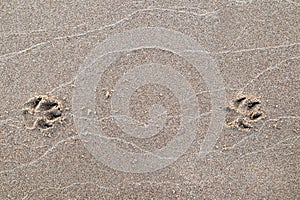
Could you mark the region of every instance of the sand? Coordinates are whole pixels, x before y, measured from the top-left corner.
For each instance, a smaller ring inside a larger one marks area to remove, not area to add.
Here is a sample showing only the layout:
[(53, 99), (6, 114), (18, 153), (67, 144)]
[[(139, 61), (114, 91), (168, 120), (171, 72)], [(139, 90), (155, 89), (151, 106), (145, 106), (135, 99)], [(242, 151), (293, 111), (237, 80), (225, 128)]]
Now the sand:
[(0, 110), (0, 199), (300, 199), (299, 173), (300, 97), (300, 48), (299, 37), (300, 3), (296, 1), (166, 1), (120, 1), (59, 2), (43, 3), (2, 1), (0, 16)]

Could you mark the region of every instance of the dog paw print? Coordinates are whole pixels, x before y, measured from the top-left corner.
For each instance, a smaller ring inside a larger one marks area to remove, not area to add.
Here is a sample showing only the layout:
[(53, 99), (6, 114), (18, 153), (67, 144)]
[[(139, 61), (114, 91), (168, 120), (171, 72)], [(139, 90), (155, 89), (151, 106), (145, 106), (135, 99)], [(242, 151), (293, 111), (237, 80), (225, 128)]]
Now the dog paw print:
[(34, 129), (45, 130), (52, 128), (55, 124), (57, 122), (61, 120), (62, 116), (62, 106), (61, 102), (56, 99), (53, 98), (45, 95), (39, 95), (41, 96), (37, 96), (30, 99), (24, 104), (23, 109), (23, 114), (25, 122), (26, 128), (30, 129)]
[(230, 104), (227, 108), (228, 112), (226, 123), (226, 125), (230, 127), (240, 129), (238, 130), (248, 131), (254, 128), (254, 124), (259, 121), (265, 118), (266, 116), (264, 112), (261, 107), (261, 102), (259, 98), (251, 96), (240, 96), (237, 98), (232, 102)]

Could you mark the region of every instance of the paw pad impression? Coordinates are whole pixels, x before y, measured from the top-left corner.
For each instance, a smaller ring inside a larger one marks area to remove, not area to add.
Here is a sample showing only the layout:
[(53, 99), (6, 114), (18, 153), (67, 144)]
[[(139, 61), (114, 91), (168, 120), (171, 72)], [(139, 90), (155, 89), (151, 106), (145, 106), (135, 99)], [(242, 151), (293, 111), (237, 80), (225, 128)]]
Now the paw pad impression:
[(255, 123), (265, 118), (266, 116), (264, 112), (261, 108), (261, 103), (260, 99), (256, 97), (243, 95), (244, 96), (240, 96), (233, 101), (227, 108), (228, 108), (228, 117), (226, 121), (226, 125), (230, 127), (236, 128), (240, 130), (244, 130), (248, 131), (253, 128)]
[(61, 120), (62, 114), (62, 106), (61, 102), (54, 98), (46, 95), (40, 95), (34, 97), (30, 99), (24, 104), (23, 109), (23, 114), (26, 126), (29, 129), (33, 129), (37, 128), (41, 130), (45, 130), (53, 127), (55, 123), (56, 122), (60, 120)]

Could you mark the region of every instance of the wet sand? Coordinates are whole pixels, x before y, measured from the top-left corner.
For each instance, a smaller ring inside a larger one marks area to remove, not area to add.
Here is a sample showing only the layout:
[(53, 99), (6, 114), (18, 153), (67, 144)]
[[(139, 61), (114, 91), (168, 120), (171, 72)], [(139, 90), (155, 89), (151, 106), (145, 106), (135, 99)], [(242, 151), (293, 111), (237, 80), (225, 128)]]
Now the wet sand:
[(197, 2), (183, 1), (174, 2), (170, 1), (116, 1), (112, 2), (32, 3), (1, 2), (0, 25), (0, 146), (0, 199), (299, 199), (299, 188), (300, 82), (300, 56), (299, 29), (300, 3), (296, 1), (251, 1), (201, 1)]

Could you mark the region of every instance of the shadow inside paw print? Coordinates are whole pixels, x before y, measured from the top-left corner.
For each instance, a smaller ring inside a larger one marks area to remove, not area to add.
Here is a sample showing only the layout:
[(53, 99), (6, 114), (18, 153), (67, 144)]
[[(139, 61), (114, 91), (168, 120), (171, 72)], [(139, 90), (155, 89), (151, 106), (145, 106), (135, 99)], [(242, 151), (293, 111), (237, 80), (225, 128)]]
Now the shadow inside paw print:
[(250, 96), (240, 96), (231, 103), (230, 104), (227, 109), (228, 113), (226, 123), (227, 126), (239, 129), (239, 130), (243, 130), (248, 131), (254, 128), (253, 124), (265, 118), (265, 113), (262, 111), (261, 106), (261, 102), (258, 98)]
[(56, 99), (53, 98), (45, 95), (42, 95), (31, 98), (28, 102), (27, 101), (24, 105), (23, 110), (23, 114), (26, 126), (29, 129), (33, 129), (37, 128), (41, 130), (46, 130), (52, 128), (56, 122), (60, 120), (62, 116), (62, 106), (61, 102)]
[(252, 110), (259, 109), (260, 109), (261, 105), (261, 101), (258, 98), (254, 97), (249, 97), (243, 96), (234, 101), (232, 108), (238, 111), (243, 113), (247, 113)]

